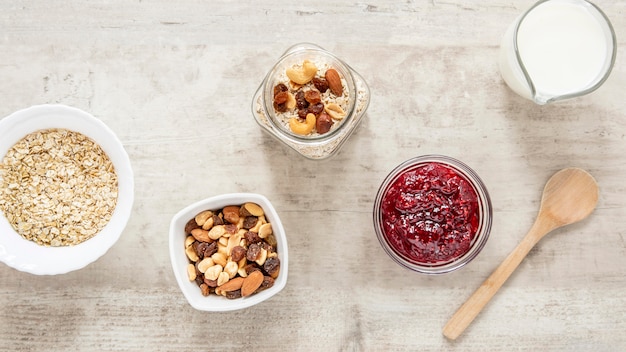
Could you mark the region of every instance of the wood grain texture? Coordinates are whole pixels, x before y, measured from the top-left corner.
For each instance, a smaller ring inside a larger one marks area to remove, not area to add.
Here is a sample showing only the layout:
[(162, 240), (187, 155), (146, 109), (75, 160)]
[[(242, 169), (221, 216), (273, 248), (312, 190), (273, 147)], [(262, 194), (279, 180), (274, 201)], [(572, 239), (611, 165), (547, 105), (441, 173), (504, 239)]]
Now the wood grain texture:
[[(114, 130), (128, 151), (135, 174), (135, 203), (130, 221), (119, 242), (103, 257), (80, 271), (53, 277), (37, 277), (0, 265), (0, 351), (181, 351), (185, 350), (396, 351), (494, 351), (620, 351), (626, 349), (626, 185), (626, 113), (625, 84), (626, 1), (595, 0), (611, 19), (618, 38), (617, 62), (610, 77), (600, 89), (585, 97), (548, 106), (536, 106), (511, 92), (500, 78), (496, 61), (500, 38), (510, 23), (533, 1), (345, 1), (321, 2), (156, 0), (130, 1), (53, 2), (0, 0), (0, 117), (37, 103), (62, 103), (89, 111)], [(290, 261), (288, 285), (278, 296), (243, 312), (207, 313), (192, 310), (178, 289), (170, 265), (166, 238), (170, 219), (179, 209), (206, 196), (237, 191), (262, 193), (272, 201), (288, 234)], [(411, 157), (429, 153), (443, 154), (463, 160), (483, 178), (493, 200), (494, 220), (490, 239), (480, 255), (461, 271), (438, 277), (422, 276), (404, 270), (387, 257), (374, 236), (371, 210), (378, 185), (393, 167)], [(301, 41), (315, 42), (342, 58), (363, 76), (371, 88), (372, 101), (362, 124), (334, 158), (319, 162), (306, 160), (263, 133), (251, 116), (252, 97), (267, 71), (286, 48)], [(440, 334), (444, 323), (519, 242), (536, 217), (542, 188), (553, 172), (566, 167), (580, 167), (592, 173), (601, 188), (598, 208), (588, 219), (553, 232), (538, 244), (462, 337), (451, 343)]]

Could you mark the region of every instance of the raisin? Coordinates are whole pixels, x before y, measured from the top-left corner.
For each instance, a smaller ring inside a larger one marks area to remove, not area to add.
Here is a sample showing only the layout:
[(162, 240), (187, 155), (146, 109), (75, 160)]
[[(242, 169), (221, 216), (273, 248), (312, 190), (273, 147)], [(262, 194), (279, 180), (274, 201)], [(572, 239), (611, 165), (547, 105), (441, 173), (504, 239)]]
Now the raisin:
[(250, 263), (245, 266), (244, 269), (245, 270), (247, 275), (254, 271), (259, 271), (260, 269), (256, 263)]
[(298, 112), (298, 117), (302, 119), (305, 119), (308, 112), (307, 113), (307, 109), (299, 109)]
[(255, 293), (262, 291), (271, 287), (274, 285), (275, 281), (272, 277), (268, 276), (264, 276), (263, 280), (261, 284), (257, 290), (256, 289)]
[(244, 237), (249, 245), (255, 243), (261, 242), (262, 240), (258, 235), (257, 233), (251, 231), (247, 231), (244, 235)]
[(195, 269), (196, 273), (196, 277), (195, 281), (198, 286), (204, 282), (204, 274), (199, 271), (196, 264)]
[(309, 104), (305, 98), (305, 94), (303, 90), (298, 90), (295, 95), (296, 105), (297, 109), (302, 109), (306, 110), (308, 108)]
[(201, 228), (200, 227), (195, 220), (195, 218), (190, 219), (185, 226), (185, 230), (184, 228), (185, 234), (191, 234), (191, 231), (197, 228)]
[(194, 247), (193, 247), (196, 253), (199, 258), (199, 260), (202, 260), (205, 256), (205, 252), (207, 248), (209, 245), (209, 243), (196, 241), (195, 243), (194, 241)]
[(258, 218), (254, 216), (246, 216), (243, 223), (243, 228), (248, 230), (252, 228), (257, 224), (258, 220)]
[(263, 249), (265, 249), (269, 253), (274, 252), (274, 248), (268, 243), (264, 241), (263, 241), (259, 243), (259, 246)]
[(213, 224), (214, 226), (219, 225), (223, 225), (224, 223), (223, 219), (219, 216), (217, 215), (213, 215)]
[(275, 86), (273, 92), (274, 96), (275, 96), (279, 93), (288, 91), (288, 87), (284, 84), (283, 83), (279, 83), (279, 84)]
[(266, 242), (271, 246), (275, 248), (277, 245), (277, 241), (274, 235), (273, 234), (269, 234), (265, 239)]
[(316, 120), (316, 129), (319, 134), (324, 134), (328, 132), (331, 128), (333, 124), (333, 122), (331, 118), (326, 112), (322, 112)]
[(315, 115), (315, 116), (319, 116), (319, 115), (324, 109), (324, 104), (321, 102), (318, 103), (309, 105), (308, 110), (307, 108), (308, 113), (311, 113)]
[(274, 103), (273, 105), (275, 110), (279, 112), (286, 112), (287, 110), (287, 104), (285, 103), (280, 104)]
[(225, 292), (225, 297), (229, 299), (235, 299), (240, 298), (242, 297), (240, 288), (239, 290), (237, 290)]
[(329, 88), (328, 83), (325, 78), (319, 78), (315, 77), (312, 81), (316, 89), (320, 91), (321, 93), (325, 93), (328, 89)]
[(217, 287), (217, 280), (212, 280), (205, 278), (204, 279), (204, 284), (205, 284), (209, 287)]
[(237, 231), (238, 233), (238, 228), (236, 224), (226, 224), (224, 227), (226, 233), (233, 234), (235, 234)]
[(195, 240), (191, 245), (195, 253), (199, 258), (200, 260), (204, 257), (203, 256), (204, 247), (201, 247), (202, 244), (207, 242), (202, 242)]
[(305, 100), (310, 104), (316, 104), (320, 102), (321, 102), (321, 97), (320, 92), (316, 90), (310, 89), (311, 90), (307, 90), (304, 94)]
[(213, 242), (209, 244), (208, 245), (205, 249), (203, 254), (203, 258), (206, 258), (211, 256), (215, 253), (216, 253), (218, 249), (217, 246), (217, 242)]
[(280, 269), (280, 261), (277, 257), (273, 257), (271, 258), (267, 258), (263, 266), (263, 270), (269, 275), (272, 277), (275, 277)]
[(258, 259), (260, 255), (261, 251), (261, 247), (256, 243), (251, 243), (253, 244), (250, 244), (248, 249), (246, 253), (246, 259), (249, 261), (254, 261)]
[(231, 257), (232, 261), (237, 262), (238, 262), (246, 256), (246, 250), (244, 247), (240, 246), (236, 246), (232, 248), (231, 253)]
[(283, 104), (287, 102), (288, 98), (288, 92), (284, 91), (286, 92), (281, 92), (275, 95), (274, 98), (274, 103), (277, 104)]

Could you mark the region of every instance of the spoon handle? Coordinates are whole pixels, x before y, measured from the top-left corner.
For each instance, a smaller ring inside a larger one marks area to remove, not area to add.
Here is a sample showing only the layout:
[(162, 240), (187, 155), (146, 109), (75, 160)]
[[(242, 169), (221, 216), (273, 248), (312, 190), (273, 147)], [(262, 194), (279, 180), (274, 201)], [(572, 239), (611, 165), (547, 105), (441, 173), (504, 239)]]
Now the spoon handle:
[(480, 312), (519, 265), (525, 257), (538, 241), (547, 233), (555, 227), (547, 221), (541, 221), (539, 217), (531, 228), (528, 233), (517, 246), (498, 267), (454, 314), (443, 328), (443, 334), (448, 338), (454, 340), (464, 331)]

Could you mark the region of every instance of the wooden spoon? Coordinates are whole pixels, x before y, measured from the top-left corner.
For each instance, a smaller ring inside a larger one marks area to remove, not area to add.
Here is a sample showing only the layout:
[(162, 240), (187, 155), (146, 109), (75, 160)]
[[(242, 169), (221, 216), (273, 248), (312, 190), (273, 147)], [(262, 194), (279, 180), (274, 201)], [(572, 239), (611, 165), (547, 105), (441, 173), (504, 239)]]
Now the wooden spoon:
[(598, 200), (598, 186), (592, 176), (582, 169), (574, 168), (568, 168), (557, 172), (547, 182), (544, 189), (537, 218), (528, 233), (519, 244), (501, 264), (457, 311), (443, 328), (443, 334), (448, 338), (454, 340), (464, 331), (514, 271), (529, 252), (546, 234), (559, 227), (577, 222), (587, 217), (594, 209)]

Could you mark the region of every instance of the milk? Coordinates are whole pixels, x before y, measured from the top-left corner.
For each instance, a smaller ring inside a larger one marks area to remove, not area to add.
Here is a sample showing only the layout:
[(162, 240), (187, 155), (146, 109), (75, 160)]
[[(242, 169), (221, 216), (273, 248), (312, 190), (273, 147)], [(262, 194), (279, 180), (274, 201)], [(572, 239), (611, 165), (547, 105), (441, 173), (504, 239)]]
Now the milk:
[[(503, 39), (500, 54), (500, 68), (503, 78), (510, 88), (523, 97), (533, 100), (540, 104), (556, 99), (584, 94), (596, 88), (602, 83), (610, 71), (614, 60), (615, 50), (614, 34), (610, 24), (604, 15), (596, 7), (585, 1), (573, 0), (551, 0), (540, 3), (519, 18), (507, 31)], [(532, 83), (531, 87), (523, 72), (520, 59)], [(519, 60), (516, 55), (514, 44), (517, 40)], [(533, 96), (532, 85), (536, 91)], [(517, 26), (517, 38), (514, 34)]]

